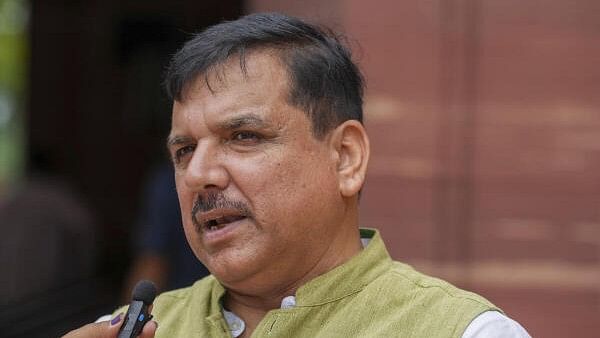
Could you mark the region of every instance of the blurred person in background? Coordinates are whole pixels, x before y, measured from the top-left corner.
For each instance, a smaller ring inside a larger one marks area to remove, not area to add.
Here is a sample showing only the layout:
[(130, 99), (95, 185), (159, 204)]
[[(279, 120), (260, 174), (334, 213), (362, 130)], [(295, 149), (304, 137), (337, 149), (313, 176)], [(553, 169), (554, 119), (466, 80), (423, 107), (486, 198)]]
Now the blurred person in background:
[(163, 164), (153, 169), (143, 189), (141, 208), (137, 225), (132, 242), (135, 256), (126, 281), (123, 294), (123, 302), (129, 302), (134, 285), (141, 279), (151, 279), (156, 285), (159, 291), (165, 291), (185, 287), (208, 275), (208, 271), (197, 259), (187, 243), (181, 222), (181, 214), (175, 184), (173, 168), (171, 164)]
[(54, 174), (53, 157), (47, 150), (33, 150), (30, 165), (31, 169), (23, 182), (7, 192), (4, 199), (0, 204), (0, 263), (3, 267), (3, 271), (0, 275), (0, 304), (17, 303), (42, 294), (59, 290), (64, 287), (91, 277), (94, 273), (96, 250), (94, 221), (90, 212), (80, 195), (64, 180)]
[(87, 321), (91, 314), (102, 310), (102, 290), (96, 277), (97, 245), (96, 222), (80, 193), (65, 179), (56, 174), (54, 165), (55, 157), (48, 149), (33, 149), (31, 155), (28, 172), (21, 182), (15, 183), (0, 201), (0, 264), (2, 268), (0, 275), (0, 336), (5, 337), (47, 337), (49, 333), (64, 332), (68, 326)]

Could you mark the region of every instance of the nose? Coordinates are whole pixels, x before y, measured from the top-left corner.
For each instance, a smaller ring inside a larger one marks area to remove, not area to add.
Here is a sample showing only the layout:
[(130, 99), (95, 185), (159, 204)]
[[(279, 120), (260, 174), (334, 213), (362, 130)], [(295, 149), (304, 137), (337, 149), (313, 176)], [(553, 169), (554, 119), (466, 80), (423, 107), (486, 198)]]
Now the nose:
[(213, 189), (224, 190), (230, 182), (229, 174), (223, 163), (216, 146), (207, 143), (199, 143), (196, 147), (185, 171), (184, 181), (188, 189), (197, 192), (202, 192), (209, 189)]

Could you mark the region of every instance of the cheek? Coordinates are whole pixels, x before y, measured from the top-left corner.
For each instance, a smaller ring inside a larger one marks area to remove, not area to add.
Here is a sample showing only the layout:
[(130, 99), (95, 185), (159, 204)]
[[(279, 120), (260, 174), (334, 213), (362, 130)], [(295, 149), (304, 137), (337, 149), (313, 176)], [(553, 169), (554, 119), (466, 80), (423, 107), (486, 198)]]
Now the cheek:
[(327, 161), (316, 154), (307, 152), (298, 156), (293, 156), (282, 158), (277, 161), (264, 161), (254, 170), (247, 173), (251, 179), (245, 181), (245, 186), (241, 187), (245, 194), (252, 202), (258, 217), (262, 217), (266, 220), (275, 221), (279, 223), (293, 223), (304, 222), (300, 220), (293, 220), (300, 215), (308, 220), (317, 217), (311, 213), (323, 208), (330, 202), (337, 187), (334, 171)]
[(191, 204), (191, 200), (192, 196), (191, 192), (187, 189), (185, 187), (182, 176), (177, 175), (175, 180), (176, 182), (176, 189), (178, 197), (180, 207), (182, 211), (182, 216), (185, 216), (183, 211), (187, 208), (190, 208)]
[(284, 158), (276, 161), (262, 161), (255, 169), (248, 173), (250, 177), (246, 182), (247, 187), (252, 190), (250, 197), (258, 201), (268, 201), (275, 206), (279, 202), (284, 203), (286, 200), (295, 198), (295, 196), (304, 194), (303, 190), (307, 188), (306, 169), (302, 166), (303, 161), (299, 158), (291, 159)]
[[(194, 195), (190, 190), (186, 189), (182, 182), (176, 179), (177, 192), (179, 201), (179, 205), (181, 213), (182, 221), (184, 228), (187, 237), (190, 238), (191, 230), (193, 230), (193, 224), (191, 220), (191, 213), (194, 201)], [(190, 232), (190, 234), (187, 233)]]

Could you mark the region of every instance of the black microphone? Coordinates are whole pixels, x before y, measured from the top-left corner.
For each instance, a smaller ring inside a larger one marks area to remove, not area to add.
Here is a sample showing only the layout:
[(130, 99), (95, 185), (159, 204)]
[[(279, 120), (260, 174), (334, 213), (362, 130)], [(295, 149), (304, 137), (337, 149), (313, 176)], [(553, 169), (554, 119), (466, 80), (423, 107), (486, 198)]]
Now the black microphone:
[(152, 304), (157, 293), (155, 285), (151, 281), (143, 280), (137, 283), (132, 293), (132, 301), (125, 316), (124, 321), (118, 333), (118, 338), (133, 338), (138, 336), (141, 332), (143, 327), (152, 317), (148, 311), (149, 306)]

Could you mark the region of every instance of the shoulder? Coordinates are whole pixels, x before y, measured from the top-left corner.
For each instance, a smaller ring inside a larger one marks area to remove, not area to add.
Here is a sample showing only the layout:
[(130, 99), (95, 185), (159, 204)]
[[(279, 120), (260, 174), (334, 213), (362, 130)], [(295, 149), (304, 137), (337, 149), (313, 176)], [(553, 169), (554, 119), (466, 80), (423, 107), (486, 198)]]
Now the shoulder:
[(387, 273), (382, 276), (381, 282), (388, 285), (393, 288), (400, 288), (405, 293), (409, 294), (411, 298), (415, 297), (429, 303), (461, 303), (465, 306), (483, 310), (500, 310), (494, 305), (486, 299), (478, 294), (461, 289), (444, 280), (430, 276), (417, 271), (410, 266), (400, 262), (394, 262), (391, 268)]
[(415, 270), (406, 264), (394, 262), (387, 271), (366, 286), (356, 300), (363, 303), (367, 299), (376, 299), (376, 306), (372, 307), (368, 311), (375, 311), (382, 320), (391, 323), (399, 323), (410, 326), (413, 336), (427, 336), (432, 337), (445, 336), (460, 337), (470, 323), (480, 314), (487, 311), (502, 311), (483, 297), (474, 293), (459, 288), (443, 280), (426, 275)]

